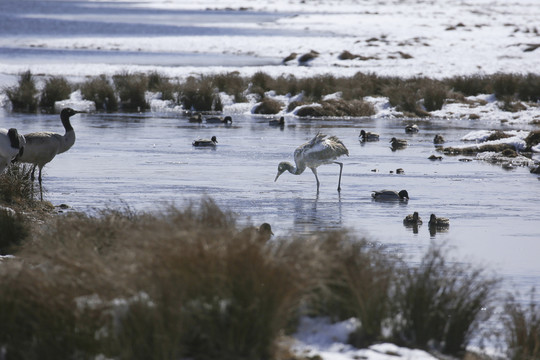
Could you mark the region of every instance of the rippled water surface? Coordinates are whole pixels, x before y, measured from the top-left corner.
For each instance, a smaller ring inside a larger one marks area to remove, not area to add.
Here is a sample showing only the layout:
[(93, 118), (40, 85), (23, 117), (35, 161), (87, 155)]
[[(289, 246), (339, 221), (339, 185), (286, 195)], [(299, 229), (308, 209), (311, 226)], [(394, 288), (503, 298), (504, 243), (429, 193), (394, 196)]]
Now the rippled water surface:
[[(437, 120), (418, 122), (421, 130), (418, 134), (404, 134), (406, 120), (372, 119), (307, 120), (288, 118), (284, 129), (269, 127), (267, 117), (235, 116), (232, 126), (189, 123), (185, 117), (168, 114), (145, 113), (141, 114), (82, 114), (71, 118), (78, 138), (72, 150), (56, 157), (44, 170), (45, 197), (56, 205), (65, 203), (80, 211), (90, 211), (95, 208), (128, 205), (135, 209), (153, 211), (172, 203), (180, 206), (191, 199), (197, 201), (204, 195), (210, 196), (222, 207), (238, 213), (242, 221), (271, 223), (276, 236), (288, 234), (291, 229), (300, 234), (309, 234), (320, 230), (346, 228), (413, 257), (423, 253), (431, 241), (450, 243), (462, 260), (481, 263), (493, 268), (498, 274), (515, 279), (519, 287), (537, 284), (540, 277), (540, 234), (539, 179), (524, 167), (509, 171), (480, 161), (462, 162), (459, 157), (445, 157), (441, 162), (426, 159), (436, 152), (432, 140), (436, 133), (442, 133), (450, 146), (478, 125), (473, 122), (452, 122)], [(309, 169), (300, 176), (285, 173), (274, 183), (279, 161), (293, 161), (293, 152), (296, 147), (312, 138), (318, 131), (338, 136), (349, 149), (350, 156), (342, 158), (344, 165), (341, 193), (337, 193), (338, 165), (323, 165), (318, 170), (321, 186), (318, 196), (314, 177)], [(21, 115), (0, 113), (2, 127), (17, 127), (23, 133), (44, 129), (63, 133), (58, 115)], [(371, 200), (371, 191), (381, 189), (409, 190), (409, 203), (382, 203)], [(431, 234), (426, 225), (430, 213), (451, 218), (449, 231)], [(416, 232), (403, 226), (402, 218), (416, 210), (426, 223)], [(216, 150), (195, 148), (191, 144), (195, 138), (216, 136), (219, 142)], [(380, 132), (381, 142), (360, 144), (357, 137), (360, 129)], [(410, 145), (402, 150), (392, 151), (387, 140), (395, 135), (408, 140)], [(404, 168), (405, 174), (395, 174), (396, 168)]]

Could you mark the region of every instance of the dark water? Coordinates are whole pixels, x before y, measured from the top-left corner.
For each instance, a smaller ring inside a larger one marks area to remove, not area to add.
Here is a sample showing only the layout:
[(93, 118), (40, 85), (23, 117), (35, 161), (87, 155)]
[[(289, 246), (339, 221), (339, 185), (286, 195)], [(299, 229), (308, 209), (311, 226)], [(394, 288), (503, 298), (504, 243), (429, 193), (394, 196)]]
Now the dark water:
[[(412, 258), (418, 258), (432, 241), (449, 243), (458, 259), (483, 265), (512, 281), (509, 285), (524, 289), (540, 283), (540, 205), (540, 184), (538, 176), (530, 174), (526, 167), (509, 171), (481, 161), (461, 162), (459, 157), (448, 157), (436, 162), (426, 159), (436, 153), (432, 140), (436, 133), (442, 133), (450, 145), (459, 143), (459, 139), (473, 129), (482, 129), (480, 124), (436, 120), (419, 122), (421, 130), (418, 134), (405, 134), (403, 129), (408, 120), (368, 119), (311, 120), (288, 118), (284, 130), (268, 127), (268, 118), (233, 115), (233, 126), (192, 124), (180, 115), (147, 113), (143, 114), (86, 114), (74, 116), (72, 122), (77, 134), (77, 142), (70, 151), (60, 155), (44, 168), (46, 198), (56, 205), (65, 203), (80, 211), (126, 204), (137, 210), (154, 211), (172, 203), (180, 206), (191, 200), (197, 201), (203, 196), (210, 196), (222, 207), (238, 213), (242, 221), (255, 223), (270, 222), (277, 237), (291, 232), (310, 234), (320, 230), (348, 228), (359, 236), (384, 244)], [(338, 165), (323, 165), (318, 170), (321, 186), (318, 196), (314, 177), (309, 169), (300, 176), (285, 173), (274, 183), (279, 161), (293, 161), (294, 149), (314, 136), (319, 131), (338, 136), (349, 149), (350, 156), (342, 158), (344, 165), (341, 194), (336, 191), (339, 169)], [(64, 132), (57, 115), (20, 115), (0, 113), (0, 127), (16, 127), (23, 133), (43, 129)], [(411, 197), (409, 203), (382, 203), (371, 200), (371, 191), (381, 189), (408, 190)], [(431, 234), (426, 225), (431, 213), (450, 218), (449, 231)], [(402, 218), (416, 210), (426, 223), (415, 233), (402, 225)], [(219, 142), (216, 150), (193, 148), (190, 142), (199, 137), (210, 138), (214, 134)], [(380, 132), (381, 142), (362, 144), (357, 140), (360, 129)], [(409, 147), (393, 152), (387, 140), (396, 135), (409, 141)], [(405, 174), (395, 174), (396, 168), (404, 168)]]

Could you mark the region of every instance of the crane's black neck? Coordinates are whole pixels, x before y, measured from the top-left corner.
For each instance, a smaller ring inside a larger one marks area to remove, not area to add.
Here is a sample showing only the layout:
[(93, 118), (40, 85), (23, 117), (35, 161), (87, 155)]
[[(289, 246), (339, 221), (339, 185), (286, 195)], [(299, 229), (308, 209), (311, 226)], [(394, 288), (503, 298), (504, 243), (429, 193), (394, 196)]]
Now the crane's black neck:
[(70, 115), (64, 112), (62, 112), (61, 115), (61, 120), (66, 132), (72, 131), (74, 130), (70, 122)]
[(20, 142), (19, 140), (18, 131), (14, 128), (10, 128), (8, 131), (8, 135), (10, 142), (11, 147), (13, 148), (17, 148), (17, 150), (20, 146)]

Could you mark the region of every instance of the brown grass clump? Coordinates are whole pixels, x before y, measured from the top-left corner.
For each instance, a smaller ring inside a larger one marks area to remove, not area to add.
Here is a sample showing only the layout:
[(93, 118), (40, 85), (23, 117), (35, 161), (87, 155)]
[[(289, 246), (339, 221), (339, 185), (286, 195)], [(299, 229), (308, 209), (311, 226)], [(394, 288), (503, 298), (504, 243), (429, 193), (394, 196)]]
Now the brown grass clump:
[(521, 304), (511, 295), (508, 296), (505, 305), (505, 311), (503, 315), (502, 323), (505, 330), (507, 350), (507, 354), (510, 360), (535, 359), (540, 359), (540, 311), (534, 298), (535, 290), (531, 290), (531, 300), (527, 306)]
[(115, 91), (108, 79), (103, 75), (95, 77), (84, 82), (81, 86), (81, 92), (85, 100), (94, 101), (97, 110), (112, 112), (118, 110), (118, 103)]
[(429, 115), (419, 107), (418, 102), (420, 100), (419, 87), (414, 85), (413, 83), (404, 83), (400, 82), (396, 84), (387, 86), (383, 91), (384, 95), (388, 97), (390, 104), (395, 107), (398, 111), (402, 111), (406, 114), (411, 114), (422, 117)]
[(46, 79), (44, 87), (42, 91), (39, 106), (43, 109), (45, 109), (50, 112), (54, 110), (54, 106), (55, 102), (63, 100), (68, 99), (72, 91), (72, 87), (65, 77), (53, 77)]
[(265, 98), (253, 109), (253, 113), (258, 114), (275, 114), (279, 113), (282, 109), (283, 106), (281, 102), (269, 98)]
[(540, 142), (540, 130), (534, 130), (536, 131), (531, 131), (531, 133), (525, 138), (526, 146), (526, 151), (531, 151), (531, 148), (539, 144)]
[(433, 348), (444, 353), (459, 356), (464, 354), (466, 347), (471, 339), (473, 331), (480, 320), (482, 309), (489, 305), (490, 300), (496, 289), (497, 280), (488, 276), (480, 269), (476, 269), (466, 265), (448, 262), (443, 249), (439, 246), (432, 245), (418, 266), (405, 269), (397, 284), (396, 305), (399, 313), (393, 326), (394, 336), (397, 342), (409, 346), (427, 349)]
[(9, 358), (56, 358), (93, 357), (101, 353), (108, 357), (138, 359), (165, 359), (187, 357), (198, 359), (272, 358), (278, 337), (295, 316), (300, 302), (313, 280), (297, 268), (310, 269), (313, 256), (298, 253), (298, 249), (310, 247), (297, 241), (265, 243), (252, 229), (238, 231), (233, 214), (223, 212), (209, 199), (196, 206), (192, 205), (183, 211), (173, 208), (156, 215), (135, 213), (128, 210), (107, 210), (96, 215), (70, 214), (58, 218), (25, 244), (15, 260), (3, 263), (0, 269), (0, 320), (2, 327), (0, 342)]
[[(349, 101), (343, 100), (330, 100), (328, 101), (322, 101), (319, 106), (306, 106), (299, 109), (296, 113), (297, 116), (302, 117), (339, 117), (348, 116), (357, 117), (370, 116), (375, 114), (375, 110), (371, 104), (358, 100), (353, 100)], [(289, 106), (290, 109), (291, 104)]]
[(20, 207), (31, 207), (33, 200), (33, 185), (30, 177), (30, 173), (32, 169), (30, 165), (11, 164), (4, 172), (0, 174), (0, 202), (9, 205), (16, 205)]
[(513, 136), (504, 132), (504, 131), (497, 130), (493, 132), (486, 138), (485, 142), (486, 141), (493, 141), (511, 137)]
[(148, 73), (148, 90), (154, 92), (160, 92), (162, 100), (175, 100), (175, 87), (168, 78), (155, 71)]
[(30, 228), (24, 216), (19, 213), (13, 213), (13, 210), (1, 207), (0, 208), (0, 255), (13, 254), (17, 248), (29, 236)]
[(27, 112), (29, 113), (36, 112), (38, 108), (38, 91), (36, 87), (35, 79), (30, 71), (27, 71), (20, 74), (19, 75), (18, 85), (3, 89), (6, 95), (11, 102), (13, 111), (18, 112)]
[(218, 93), (216, 93), (212, 80), (212, 78), (203, 76), (199, 78), (193, 77), (191, 76), (186, 79), (185, 83), (179, 84), (179, 101), (186, 111), (222, 111), (222, 105)]
[(143, 111), (149, 108), (149, 105), (146, 100), (145, 93), (148, 88), (148, 78), (145, 74), (139, 73), (135, 74), (131, 74), (127, 72), (123, 72), (113, 76), (113, 81), (120, 100), (120, 107), (127, 111)]
[(422, 87), (421, 92), (423, 96), (423, 102), (424, 106), (427, 111), (432, 111), (441, 110), (447, 98), (448, 98), (449, 90), (447, 86), (440, 82), (434, 81), (430, 81)]
[(361, 321), (361, 326), (351, 334), (349, 342), (358, 347), (364, 347), (382, 339), (382, 330), (383, 324), (390, 316), (391, 288), (395, 279), (394, 272), (397, 259), (384, 252), (384, 248), (379, 248), (364, 240), (348, 239), (344, 233), (333, 233), (319, 239), (321, 249), (325, 254), (325, 260), (324, 267), (326, 271), (314, 298), (309, 304), (311, 311), (315, 314), (322, 314), (338, 320), (344, 320), (354, 316)]
[(484, 145), (464, 147), (447, 147), (442, 149), (442, 152), (448, 155), (465, 155), (472, 156), (482, 152), (496, 152), (501, 153), (510, 150), (515, 152), (514, 146), (510, 144), (484, 144)]

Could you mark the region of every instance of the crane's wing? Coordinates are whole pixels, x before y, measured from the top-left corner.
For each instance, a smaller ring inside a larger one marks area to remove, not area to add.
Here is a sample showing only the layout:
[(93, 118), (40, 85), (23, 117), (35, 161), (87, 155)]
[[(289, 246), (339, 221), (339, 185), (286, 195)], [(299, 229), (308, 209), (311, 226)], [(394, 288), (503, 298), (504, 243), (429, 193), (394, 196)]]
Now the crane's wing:
[(326, 135), (318, 133), (313, 139), (297, 148), (295, 152), (295, 161), (297, 165), (302, 165), (310, 167), (316, 166), (333, 161), (340, 156), (345, 155), (349, 155), (348, 150), (342, 142), (337, 137), (333, 136), (326, 138)]

